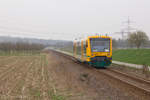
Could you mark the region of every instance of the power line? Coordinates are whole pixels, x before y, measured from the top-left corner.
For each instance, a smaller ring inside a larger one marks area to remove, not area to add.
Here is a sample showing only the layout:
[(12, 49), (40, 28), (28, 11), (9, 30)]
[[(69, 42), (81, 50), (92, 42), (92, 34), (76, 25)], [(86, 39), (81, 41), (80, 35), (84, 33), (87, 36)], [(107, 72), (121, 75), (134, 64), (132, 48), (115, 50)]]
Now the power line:
[(115, 34), (121, 34), (122, 40), (126, 39), (128, 35), (129, 36), (130, 35), (132, 31), (136, 30), (137, 29), (130, 26), (134, 23), (134, 22), (130, 20), (129, 16), (128, 19), (128, 20), (122, 23), (125, 23), (127, 25), (119, 32), (115, 32)]
[(131, 21), (129, 17), (128, 16), (128, 20), (125, 22), (123, 22), (127, 24), (126, 28), (123, 29), (126, 30), (127, 35), (130, 35), (132, 30), (135, 30), (135, 28), (133, 28), (132, 29), (131, 24), (135, 22)]

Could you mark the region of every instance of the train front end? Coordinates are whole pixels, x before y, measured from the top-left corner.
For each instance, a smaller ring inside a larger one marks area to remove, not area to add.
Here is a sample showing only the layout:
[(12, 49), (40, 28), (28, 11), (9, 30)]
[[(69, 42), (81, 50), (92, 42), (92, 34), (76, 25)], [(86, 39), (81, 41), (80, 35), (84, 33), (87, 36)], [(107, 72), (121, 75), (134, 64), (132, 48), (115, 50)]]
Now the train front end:
[(92, 36), (94, 37), (89, 37), (88, 40), (89, 48), (87, 48), (87, 60), (89, 64), (97, 68), (107, 68), (112, 62), (112, 39), (110, 37), (106, 36)]

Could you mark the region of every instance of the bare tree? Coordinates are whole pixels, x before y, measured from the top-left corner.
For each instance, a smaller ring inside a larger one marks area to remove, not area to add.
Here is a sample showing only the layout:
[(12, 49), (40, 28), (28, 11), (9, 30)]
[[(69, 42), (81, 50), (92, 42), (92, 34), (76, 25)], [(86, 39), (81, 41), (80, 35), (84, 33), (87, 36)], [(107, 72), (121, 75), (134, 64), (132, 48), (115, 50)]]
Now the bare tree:
[(141, 31), (136, 31), (138, 32), (134, 32), (128, 36), (128, 41), (131, 45), (135, 45), (138, 49), (139, 48), (146, 43), (149, 39), (145, 32)]
[(17, 51), (30, 52), (38, 51), (42, 50), (45, 46), (41, 44), (37, 44), (33, 43), (32, 44), (21, 42), (14, 43), (6, 42), (2, 42), (4, 43), (0, 43), (0, 51), (6, 52)]

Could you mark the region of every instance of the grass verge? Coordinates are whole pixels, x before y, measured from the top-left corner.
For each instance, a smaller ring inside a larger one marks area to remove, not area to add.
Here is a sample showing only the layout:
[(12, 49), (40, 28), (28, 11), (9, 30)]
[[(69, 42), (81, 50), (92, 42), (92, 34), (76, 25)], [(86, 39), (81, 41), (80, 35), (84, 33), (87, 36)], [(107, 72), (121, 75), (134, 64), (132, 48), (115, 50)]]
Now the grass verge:
[(143, 64), (148, 65), (150, 66), (150, 61), (149, 63), (150, 59), (150, 49), (120, 49), (118, 50), (113, 50), (113, 57), (112, 55), (113, 59), (114, 60), (124, 62), (136, 64), (145, 65)]

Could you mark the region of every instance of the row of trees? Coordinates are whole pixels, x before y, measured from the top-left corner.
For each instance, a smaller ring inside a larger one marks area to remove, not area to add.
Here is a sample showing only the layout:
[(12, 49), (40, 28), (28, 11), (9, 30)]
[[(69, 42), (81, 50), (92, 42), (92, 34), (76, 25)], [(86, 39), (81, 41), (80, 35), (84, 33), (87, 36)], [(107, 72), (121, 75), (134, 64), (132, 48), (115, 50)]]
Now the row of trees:
[(142, 31), (136, 31), (138, 32), (134, 32), (129, 35), (128, 35), (127, 39), (121, 40), (122, 39), (116, 40), (114, 39), (112, 40), (113, 44), (113, 48), (118, 48), (116, 47), (121, 48), (138, 48), (143, 47), (150, 48), (150, 44), (149, 46), (150, 42), (149, 39), (146, 33)]
[(24, 42), (20, 43), (22, 42), (13, 43), (7, 42), (2, 42), (4, 43), (0, 43), (0, 51), (8, 52), (11, 51), (35, 51), (42, 50), (44, 47), (45, 46), (41, 44), (29, 43), (22, 43)]

